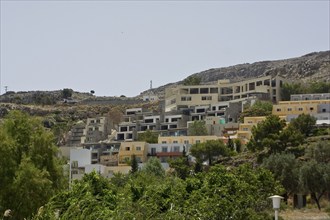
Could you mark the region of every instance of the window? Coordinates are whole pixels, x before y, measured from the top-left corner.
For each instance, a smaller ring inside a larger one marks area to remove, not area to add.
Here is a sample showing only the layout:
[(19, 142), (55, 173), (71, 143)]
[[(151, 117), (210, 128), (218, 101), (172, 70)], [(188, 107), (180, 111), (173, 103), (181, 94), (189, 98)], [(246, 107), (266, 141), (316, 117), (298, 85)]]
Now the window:
[(100, 123), (100, 119), (97, 119), (96, 122), (99, 123)]
[(181, 101), (191, 101), (191, 96), (183, 96), (182, 98), (181, 96)]
[(94, 123), (94, 119), (93, 121), (92, 119), (90, 123)]
[(141, 147), (139, 146), (137, 146), (136, 149), (136, 151), (141, 151)]
[(174, 146), (173, 151), (174, 152), (179, 152), (180, 151), (180, 147), (178, 146)]
[(208, 94), (209, 93), (209, 89), (207, 88), (200, 88), (200, 94)]
[(303, 108), (298, 108), (298, 111), (303, 111)]
[(286, 110), (291, 111), (292, 111), (292, 108), (289, 108)]
[(212, 100), (212, 96), (203, 96), (202, 95), (201, 100)]
[(210, 93), (218, 93), (218, 88), (210, 88)]
[(177, 144), (179, 142), (177, 141), (173, 141), (174, 144)]
[(167, 147), (162, 147), (162, 152), (168, 152), (167, 149)]
[(322, 112), (326, 112), (326, 109), (324, 108), (323, 107)]
[(130, 147), (125, 147), (126, 152), (127, 151), (130, 151)]
[(166, 144), (167, 142), (166, 141), (162, 141), (162, 144)]
[(99, 131), (99, 127), (95, 127), (95, 131)]
[(200, 140), (196, 140), (195, 144), (196, 142), (196, 144), (200, 143)]
[(312, 107), (310, 107), (310, 111), (313, 111), (315, 109)]
[(198, 94), (199, 93), (199, 89), (197, 88), (191, 88), (190, 90), (190, 94)]
[(90, 126), (89, 131), (93, 131), (93, 127), (92, 129)]
[(244, 131), (248, 131), (250, 129), (246, 128), (241, 129)]
[(184, 140), (184, 144), (189, 144), (189, 140)]
[(280, 112), (282, 110), (279, 108), (278, 107), (277, 112)]

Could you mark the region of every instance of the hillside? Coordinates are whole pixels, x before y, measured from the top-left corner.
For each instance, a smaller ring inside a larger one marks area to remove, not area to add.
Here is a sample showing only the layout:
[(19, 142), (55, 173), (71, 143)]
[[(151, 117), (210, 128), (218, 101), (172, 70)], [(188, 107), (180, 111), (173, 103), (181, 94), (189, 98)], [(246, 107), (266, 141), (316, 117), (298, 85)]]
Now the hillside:
[[(223, 79), (229, 79), (232, 81), (240, 81), (261, 76), (274, 75), (280, 75), (288, 79), (296, 80), (298, 79), (304, 82), (309, 81), (330, 81), (330, 51), (324, 51), (322, 52), (315, 52), (304, 55), (300, 57), (294, 58), (271, 61), (266, 61), (256, 62), (251, 64), (247, 63), (227, 67), (211, 69), (197, 73), (192, 74), (192, 76), (197, 76), (201, 78), (202, 83), (209, 83)], [(152, 90), (155, 94), (163, 95), (165, 88), (182, 83), (184, 81), (180, 81), (156, 88)], [(141, 93), (141, 95), (145, 94), (150, 91), (148, 90)]]

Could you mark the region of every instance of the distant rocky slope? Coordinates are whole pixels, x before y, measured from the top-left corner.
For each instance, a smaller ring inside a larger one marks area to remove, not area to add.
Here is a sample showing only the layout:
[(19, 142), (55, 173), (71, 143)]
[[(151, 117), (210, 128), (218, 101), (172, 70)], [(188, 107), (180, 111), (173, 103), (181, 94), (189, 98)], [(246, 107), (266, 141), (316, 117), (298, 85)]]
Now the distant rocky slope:
[[(250, 64), (249, 63), (236, 65), (228, 67), (210, 69), (208, 70), (193, 74), (191, 75), (200, 77), (203, 83), (207, 84), (222, 79), (228, 79), (232, 81), (242, 81), (247, 79), (270, 75), (274, 76), (276, 75), (280, 75), (288, 79), (307, 81), (330, 81), (330, 51), (324, 51), (322, 52), (313, 52), (300, 57), (273, 61), (263, 61)], [(151, 91), (163, 97), (165, 88), (182, 83), (183, 81), (169, 84), (153, 89)], [(141, 93), (141, 95), (147, 94), (150, 90), (148, 90)]]

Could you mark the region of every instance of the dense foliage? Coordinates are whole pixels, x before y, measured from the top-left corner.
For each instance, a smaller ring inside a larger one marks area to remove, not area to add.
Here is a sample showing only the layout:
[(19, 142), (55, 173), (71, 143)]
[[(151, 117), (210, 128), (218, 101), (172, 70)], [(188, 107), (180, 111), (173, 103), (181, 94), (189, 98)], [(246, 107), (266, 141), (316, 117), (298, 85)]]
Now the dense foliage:
[(242, 122), (244, 121), (244, 117), (264, 116), (268, 116), (272, 114), (272, 110), (273, 106), (271, 102), (267, 101), (263, 101), (257, 100), (253, 105), (248, 107), (244, 109), (244, 111), (240, 114), (239, 121)]
[(201, 77), (196, 76), (192, 75), (188, 77), (183, 81), (183, 84), (187, 86), (187, 85), (191, 86), (192, 85), (200, 85), (201, 83)]
[(11, 209), (12, 215), (15, 219), (20, 219), (31, 216), (42, 205), (47, 202), (49, 198), (63, 188), (66, 182), (63, 176), (63, 172), (61, 164), (56, 156), (57, 150), (53, 142), (53, 134), (45, 129), (42, 124), (41, 120), (29, 116), (18, 111), (11, 111), (2, 122), (0, 125), (0, 141), (1, 145), (0, 150), (0, 213), (7, 209)]
[(191, 136), (200, 136), (207, 135), (207, 131), (205, 123), (205, 121), (199, 121), (195, 120), (192, 124), (189, 125), (188, 130), (188, 135)]
[(299, 83), (284, 83), (282, 88), (281, 89), (281, 96), (283, 101), (287, 101), (290, 100), (290, 96), (294, 94), (302, 94), (321, 93), (329, 93), (330, 91), (330, 82), (311, 82), (304, 84), (297, 82)]
[(38, 215), (33, 219), (52, 219), (57, 215), (62, 219), (271, 219), (265, 211), (271, 207), (269, 196), (281, 192), (282, 188), (274, 179), (270, 172), (261, 168), (254, 169), (250, 166), (246, 165), (231, 169), (216, 165), (207, 172), (190, 175), (184, 180), (171, 175), (159, 175), (149, 170), (142, 170), (130, 175), (117, 175), (109, 180), (102, 177), (95, 172), (84, 176), (83, 180), (75, 182), (71, 189), (57, 195), (41, 209)]

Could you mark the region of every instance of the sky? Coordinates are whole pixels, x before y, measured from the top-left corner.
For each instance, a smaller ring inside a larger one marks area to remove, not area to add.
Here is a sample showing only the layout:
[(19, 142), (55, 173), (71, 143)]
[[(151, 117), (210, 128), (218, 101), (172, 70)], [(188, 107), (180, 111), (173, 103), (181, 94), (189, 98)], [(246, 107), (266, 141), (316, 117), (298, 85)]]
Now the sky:
[(316, 1), (190, 1), (183, 0), (179, 1), (93, 1), (39, 0), (35, 1), (21, 0), (0, 0), (1, 12), (0, 42), (1, 50), (0, 94), (4, 94), (6, 85), (8, 91), (56, 90), (68, 88), (81, 92), (95, 91), (95, 96), (135, 96), (150, 88), (151, 79), (153, 88), (182, 80), (192, 74), (212, 68), (225, 67), (243, 63), (251, 63), (259, 61), (284, 59), (301, 56), (308, 53), (329, 50), (330, 32), (330, 0)]

